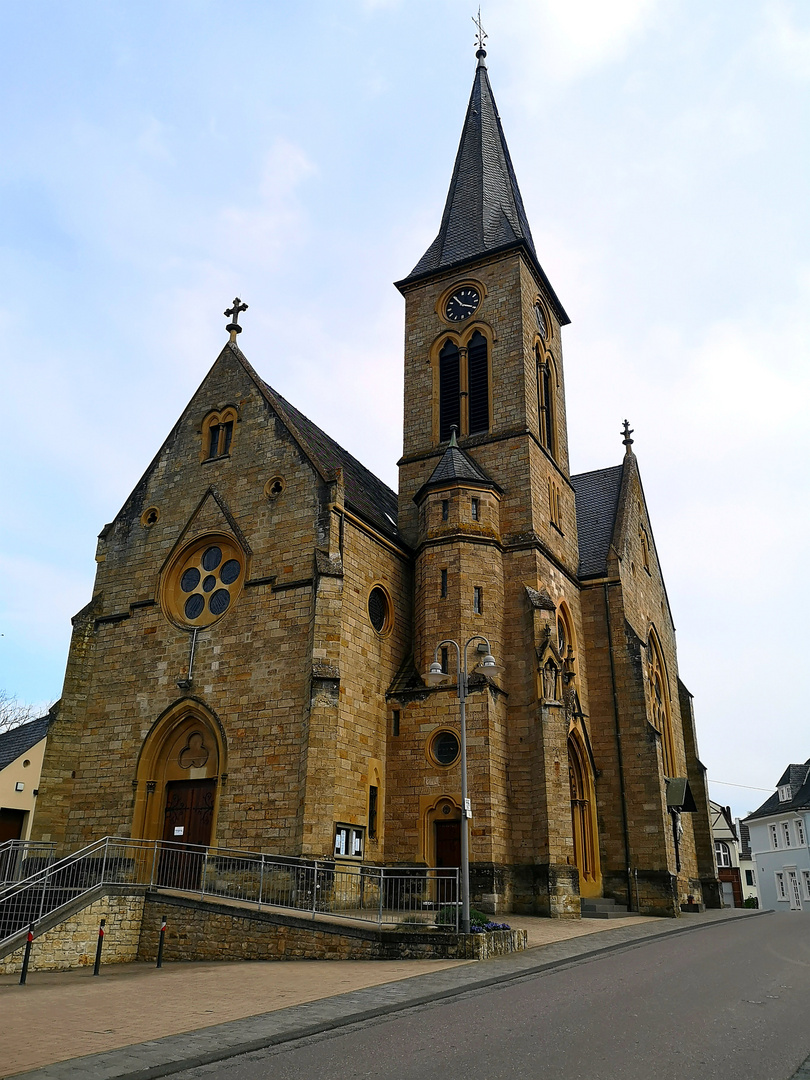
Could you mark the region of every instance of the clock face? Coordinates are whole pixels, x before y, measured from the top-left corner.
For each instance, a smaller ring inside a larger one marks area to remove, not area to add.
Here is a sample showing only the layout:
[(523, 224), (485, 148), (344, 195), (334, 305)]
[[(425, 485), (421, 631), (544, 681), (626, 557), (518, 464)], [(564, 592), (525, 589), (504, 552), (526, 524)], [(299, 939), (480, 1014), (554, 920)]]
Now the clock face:
[(478, 290), (471, 286), (462, 286), (454, 291), (447, 301), (445, 307), (445, 317), (450, 321), (461, 321), (472, 315), (480, 304), (480, 296)]
[(539, 333), (544, 340), (547, 338), (547, 329), (544, 312), (541, 304), (537, 302), (534, 309)]

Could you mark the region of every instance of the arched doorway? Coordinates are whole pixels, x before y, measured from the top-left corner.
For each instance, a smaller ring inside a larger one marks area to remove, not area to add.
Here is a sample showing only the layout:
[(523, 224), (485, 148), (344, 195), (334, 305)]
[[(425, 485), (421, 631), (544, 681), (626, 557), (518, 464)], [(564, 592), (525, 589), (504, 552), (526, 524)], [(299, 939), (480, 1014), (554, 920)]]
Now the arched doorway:
[(587, 754), (573, 731), (568, 740), (568, 752), (571, 810), (575, 864), (579, 872), (580, 895), (584, 897), (600, 896), (602, 888), (593, 780)]
[(171, 708), (158, 719), (144, 741), (138, 761), (132, 835), (136, 838), (163, 840), (182, 845), (209, 846), (215, 837), (218, 803), (219, 776), (225, 771), (225, 744), (221, 727), (215, 717), (197, 702), (181, 701)]

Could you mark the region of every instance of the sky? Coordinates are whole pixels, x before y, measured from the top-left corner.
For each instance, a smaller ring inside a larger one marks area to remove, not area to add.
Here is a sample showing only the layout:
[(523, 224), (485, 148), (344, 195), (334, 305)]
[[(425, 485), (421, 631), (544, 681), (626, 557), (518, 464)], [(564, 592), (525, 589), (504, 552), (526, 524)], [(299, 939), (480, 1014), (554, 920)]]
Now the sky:
[[(391, 284), (411, 271), (438, 229), (474, 72), (474, 5), (463, 0), (227, 0), (35, 0), (0, 6), (4, 61), (0, 71), (0, 386), (7, 451), (0, 479), (4, 526), (0, 532), (0, 689), (40, 708), (60, 697), (72, 617), (92, 596), (96, 535), (112, 520), (227, 339), (223, 312), (237, 294), (249, 304), (239, 344), (260, 375), (393, 487), (401, 448), (403, 300)], [(695, 696), (699, 743), (714, 798), (743, 815), (765, 801), (787, 763), (810, 759), (808, 634), (810, 310), (809, 218), (810, 6), (796, 0), (488, 0), (483, 9), (489, 72), (541, 263), (572, 320), (563, 337), (572, 471), (616, 465), (622, 458), (621, 421), (629, 418), (677, 630), (681, 676)]]

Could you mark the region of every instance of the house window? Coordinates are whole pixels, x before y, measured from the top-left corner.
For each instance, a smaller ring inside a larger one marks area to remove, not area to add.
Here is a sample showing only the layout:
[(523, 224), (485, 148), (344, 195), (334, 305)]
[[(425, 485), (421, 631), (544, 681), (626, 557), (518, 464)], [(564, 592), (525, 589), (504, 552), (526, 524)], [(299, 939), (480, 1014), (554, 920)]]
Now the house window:
[(368, 837), (376, 840), (377, 834), (378, 792), (378, 787), (371, 785), (369, 789), (368, 820)]
[(795, 823), (797, 842), (799, 846), (805, 846), (806, 841), (805, 838), (805, 834), (803, 822), (801, 819), (797, 819)]
[(338, 823), (335, 828), (335, 834), (334, 855), (343, 857), (362, 858), (364, 845), (364, 828)]
[(442, 521), (444, 522), (448, 521), (449, 517), (449, 500), (443, 499), (441, 505), (441, 513)]
[(791, 847), (791, 838), (790, 827), (789, 822), (781, 822), (784, 841), (784, 847)]
[(775, 872), (777, 900), (788, 900), (785, 884), (784, 873), (780, 872)]
[(804, 895), (805, 899), (810, 900), (810, 870), (803, 870), (802, 875), (804, 891)]
[(769, 828), (770, 834), (771, 847), (774, 849), (779, 849), (779, 841), (777, 828), (775, 824), (771, 824)]
[(471, 497), (471, 516), (473, 521), (480, 521), (480, 500), (475, 497)]
[(717, 864), (718, 868), (727, 868), (732, 866), (730, 851), (728, 844), (722, 841), (715, 841), (715, 849)]
[(440, 574), (441, 574), (440, 595), (441, 599), (446, 599), (448, 594), (448, 573), (447, 569), (441, 569)]
[(783, 785), (778, 788), (778, 796), (780, 802), (790, 801), (792, 797), (792, 793), (790, 785)]
[(474, 587), (473, 596), (473, 609), (474, 613), (479, 615), (483, 613), (483, 591), (482, 587)]
[(229, 456), (234, 430), (234, 425), (237, 418), (236, 409), (229, 407), (220, 411), (209, 413), (203, 422), (202, 431), (202, 449), (201, 460), (208, 461)]
[(746, 885), (752, 887), (755, 885), (754, 875), (753, 870), (749, 869), (745, 869), (745, 875)]

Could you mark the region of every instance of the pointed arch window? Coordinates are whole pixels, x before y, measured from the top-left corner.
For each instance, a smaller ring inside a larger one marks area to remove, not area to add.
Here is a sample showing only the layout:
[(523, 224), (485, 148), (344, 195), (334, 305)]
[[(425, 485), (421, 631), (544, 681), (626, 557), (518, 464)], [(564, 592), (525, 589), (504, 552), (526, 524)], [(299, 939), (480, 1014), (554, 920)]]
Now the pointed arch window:
[(653, 726), (660, 733), (664, 773), (668, 777), (673, 777), (675, 773), (675, 754), (671, 720), (668, 682), (661, 649), (654, 631), (651, 631), (648, 642), (647, 668), (650, 704), (650, 718)]
[(461, 403), (460, 394), (460, 352), (458, 346), (448, 339), (439, 355), (439, 364), (440, 400), (439, 407), (440, 441), (449, 440), (451, 433), (451, 429), (454, 425), (460, 430)]
[(229, 407), (219, 411), (211, 412), (205, 417), (202, 427), (202, 438), (201, 461), (209, 461), (229, 456), (231, 447), (237, 414), (235, 408)]
[(575, 865), (579, 869), (581, 893), (588, 894), (592, 891), (582, 886), (596, 882), (599, 874), (598, 857), (598, 844), (592, 781), (585, 757), (580, 746), (575, 738), (568, 737), (568, 756), (571, 814)]
[(486, 432), (490, 425), (489, 390), (489, 354), (487, 338), (477, 329), (470, 338), (465, 349), (449, 338), (444, 344), (439, 354), (439, 442), (449, 440), (454, 424), (461, 435), (472, 435)]
[(556, 380), (552, 362), (550, 358), (542, 353), (539, 346), (535, 348), (537, 379), (538, 421), (540, 442), (552, 456), (556, 458)]

